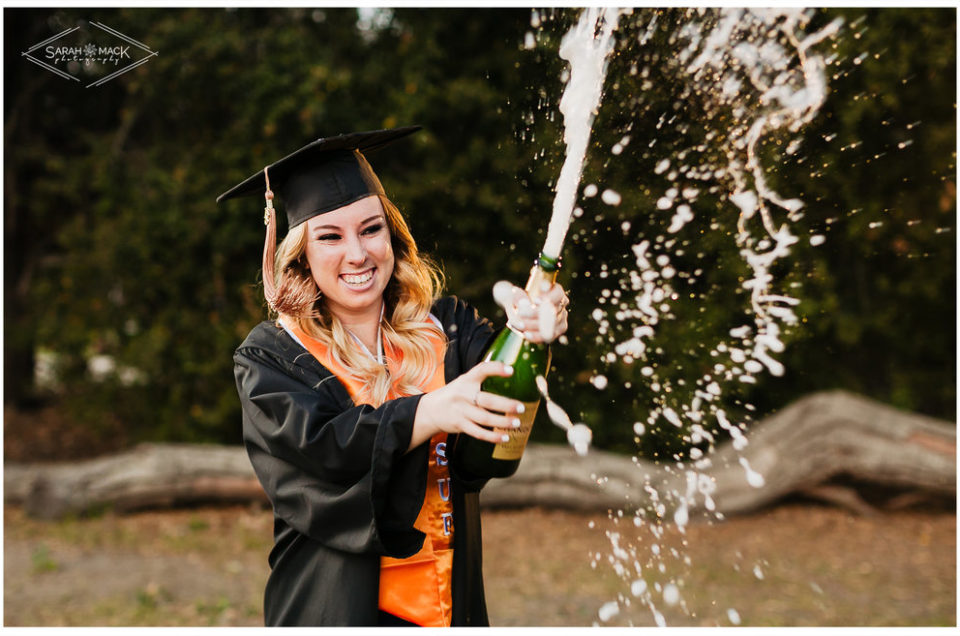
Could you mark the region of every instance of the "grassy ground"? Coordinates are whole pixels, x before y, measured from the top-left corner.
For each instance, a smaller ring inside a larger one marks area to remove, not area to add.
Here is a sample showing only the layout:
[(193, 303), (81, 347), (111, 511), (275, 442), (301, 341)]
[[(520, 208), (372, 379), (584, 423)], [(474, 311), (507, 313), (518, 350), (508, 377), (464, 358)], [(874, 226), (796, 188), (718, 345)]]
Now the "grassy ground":
[[(653, 607), (669, 625), (822, 625), (956, 625), (956, 522), (954, 512), (909, 512), (861, 517), (831, 507), (791, 504), (717, 524), (691, 524), (685, 533), (667, 532), (659, 538), (620, 519), (547, 510), (487, 511), (484, 517), (485, 576), (491, 620), (494, 625), (589, 625), (599, 621), (598, 609), (621, 596), (618, 613), (602, 623), (610, 625), (654, 625), (654, 612), (631, 595), (631, 576), (621, 580), (610, 565), (608, 532), (621, 533), (620, 544), (646, 557), (644, 580), (653, 593)], [(266, 563), (272, 525), (269, 512), (241, 507), (184, 510), (48, 522), (27, 519), (19, 508), (6, 507), (4, 523), (4, 624), (8, 626), (109, 625), (262, 625), (261, 594), (268, 571)], [(673, 605), (664, 600), (664, 585), (676, 583), (680, 599)], [(655, 541), (665, 558), (649, 559)]]

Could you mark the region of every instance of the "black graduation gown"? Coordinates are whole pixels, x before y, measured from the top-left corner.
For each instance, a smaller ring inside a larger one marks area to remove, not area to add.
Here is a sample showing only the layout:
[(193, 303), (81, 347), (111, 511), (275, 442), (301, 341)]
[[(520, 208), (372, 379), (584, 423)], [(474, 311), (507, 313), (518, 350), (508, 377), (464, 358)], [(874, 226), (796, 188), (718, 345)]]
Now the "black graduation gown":
[[(269, 556), (271, 570), (264, 596), (265, 623), (269, 626), (377, 625), (380, 555), (404, 558), (420, 551), (425, 535), (413, 528), (426, 488), (428, 443), (407, 452), (420, 395), (390, 400), (378, 408), (354, 404), (342, 383), (274, 322), (263, 322), (253, 329), (234, 355), (235, 377), (243, 409), (243, 440), (256, 474), (274, 508), (274, 547)], [(454, 521), (453, 606), (452, 625), (488, 625), (482, 580), (481, 537), (478, 494), (485, 482), (462, 479), (451, 464)], [(449, 296), (438, 301), (431, 310), (440, 320), (450, 341), (445, 358), (445, 381), (451, 381), (479, 362), (494, 333), (492, 325), (463, 302)]]

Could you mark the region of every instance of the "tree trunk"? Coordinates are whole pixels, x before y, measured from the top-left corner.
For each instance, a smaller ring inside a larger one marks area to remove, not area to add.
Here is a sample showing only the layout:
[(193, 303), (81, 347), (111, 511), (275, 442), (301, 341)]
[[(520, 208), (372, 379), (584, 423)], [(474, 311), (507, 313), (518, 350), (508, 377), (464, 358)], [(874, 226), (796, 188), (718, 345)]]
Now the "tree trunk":
[[(516, 475), (506, 480), (491, 480), (480, 497), (485, 507), (544, 506), (588, 511), (650, 509), (663, 505), (660, 514), (691, 513), (712, 508), (726, 515), (748, 512), (795, 493), (816, 497), (866, 514), (874, 509), (853, 486), (879, 488), (896, 495), (887, 504), (895, 508), (931, 497), (954, 500), (956, 492), (955, 425), (899, 410), (839, 391), (811, 395), (754, 425), (748, 435), (749, 444), (739, 451), (728, 441), (699, 462), (659, 463), (598, 451), (579, 458), (569, 447), (531, 444)], [(145, 444), (118, 455), (80, 462), (50, 465), (7, 465), (4, 472), (5, 498), (8, 503), (22, 503), (32, 517), (55, 518), (111, 507), (119, 511), (210, 502), (267, 502), (242, 448), (209, 445)], [(852, 480), (854, 486), (833, 483), (838, 477)], [(749, 479), (747, 466), (761, 476)]]

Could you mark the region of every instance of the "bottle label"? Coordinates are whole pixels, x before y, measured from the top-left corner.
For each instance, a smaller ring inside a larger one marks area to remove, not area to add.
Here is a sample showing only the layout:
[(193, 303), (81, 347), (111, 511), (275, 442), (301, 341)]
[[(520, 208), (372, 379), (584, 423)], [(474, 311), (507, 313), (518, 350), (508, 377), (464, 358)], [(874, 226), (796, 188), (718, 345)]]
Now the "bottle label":
[(521, 458), (528, 440), (539, 404), (539, 400), (528, 402), (523, 402), (525, 408), (523, 413), (518, 416), (521, 422), (521, 426), (515, 429), (495, 428), (497, 432), (509, 435), (510, 441), (498, 443), (494, 446), (492, 457), (499, 460), (515, 460)]

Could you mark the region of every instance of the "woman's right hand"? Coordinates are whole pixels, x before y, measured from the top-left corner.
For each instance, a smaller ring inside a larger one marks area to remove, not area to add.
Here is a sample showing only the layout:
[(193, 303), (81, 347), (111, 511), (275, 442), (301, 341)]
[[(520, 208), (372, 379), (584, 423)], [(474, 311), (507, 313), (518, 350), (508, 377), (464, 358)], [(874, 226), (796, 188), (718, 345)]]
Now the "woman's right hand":
[(441, 432), (466, 434), (481, 440), (493, 443), (507, 441), (508, 436), (490, 429), (494, 427), (504, 429), (518, 428), (521, 422), (516, 416), (524, 411), (523, 402), (495, 394), (481, 391), (481, 384), (489, 376), (509, 377), (513, 372), (513, 368), (500, 362), (488, 361), (477, 365), (445, 386), (425, 394), (420, 400), (417, 408), (409, 451)]

